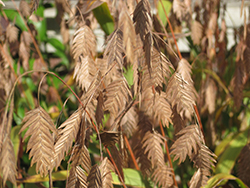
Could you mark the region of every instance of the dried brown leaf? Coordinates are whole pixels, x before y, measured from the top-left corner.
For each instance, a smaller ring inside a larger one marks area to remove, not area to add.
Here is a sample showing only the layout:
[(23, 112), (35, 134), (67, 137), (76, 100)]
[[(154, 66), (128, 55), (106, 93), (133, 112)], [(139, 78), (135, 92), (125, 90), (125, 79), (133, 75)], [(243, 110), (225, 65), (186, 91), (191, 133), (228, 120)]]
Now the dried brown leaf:
[(149, 32), (145, 35), (145, 39), (143, 41), (143, 47), (145, 54), (145, 58), (148, 69), (150, 75), (151, 77), (152, 67), (152, 58), (153, 44), (153, 40), (151, 32)]
[(174, 128), (174, 132), (175, 138), (177, 138), (180, 136), (177, 136), (177, 133), (184, 128), (186, 124), (185, 122), (177, 112), (176, 106), (174, 106), (172, 112), (172, 120)]
[(104, 103), (105, 109), (109, 111), (110, 112), (112, 116), (116, 117), (120, 111), (124, 110), (125, 107), (127, 102), (131, 99), (133, 98), (131, 93), (126, 79), (124, 78), (120, 78), (111, 83), (106, 89), (106, 94), (105, 92), (106, 99)]
[(113, 183), (112, 185), (113, 180), (112, 178), (111, 171), (115, 171), (114, 167), (107, 157), (105, 157), (100, 166), (99, 167), (99, 168), (101, 172), (102, 184), (103, 188), (113, 188)]
[(152, 172), (153, 181), (157, 183), (159, 187), (165, 188), (170, 187), (173, 185), (173, 180), (171, 168), (169, 168), (165, 165), (160, 165), (155, 168), (153, 174)]
[(140, 111), (139, 114), (139, 118), (138, 129), (140, 133), (141, 139), (144, 137), (147, 132), (151, 132), (154, 127), (153, 121), (151, 117), (152, 116), (147, 115), (144, 111)]
[(95, 114), (96, 122), (98, 126), (99, 127), (103, 125), (102, 119), (103, 121), (104, 117), (104, 102), (103, 93), (101, 92), (99, 92), (99, 95), (97, 99), (97, 105)]
[(140, 34), (141, 40), (144, 41), (145, 36), (150, 30), (152, 26), (151, 13), (151, 9), (150, 4), (148, 0), (141, 0), (137, 5), (134, 11), (133, 18), (134, 23), (135, 21), (135, 30), (137, 34)]
[(150, 177), (152, 170), (152, 164), (150, 160), (148, 158), (148, 154), (149, 153), (145, 152), (145, 147), (144, 149), (140, 139), (132, 140), (135, 141), (131, 143), (136, 143), (135, 147), (133, 149), (137, 162), (140, 164), (140, 169), (142, 173), (144, 176), (148, 176)]
[(51, 135), (51, 131), (55, 134), (57, 134), (57, 129), (56, 129), (52, 120), (49, 115), (42, 107), (39, 107), (35, 109), (28, 112), (25, 116), (23, 120), (23, 125), (19, 133), (19, 134), (29, 127), (29, 128), (25, 134), (23, 139), (25, 140), (27, 137), (31, 136), (28, 142), (27, 147), (27, 151), (31, 150), (29, 156), (30, 158), (33, 157), (31, 163), (31, 167), (34, 163), (38, 163), (36, 165), (36, 172), (40, 171), (40, 174), (45, 176), (48, 174), (48, 170), (52, 170), (53, 168), (52, 161), (54, 153), (54, 139), (52, 133)]
[(215, 165), (213, 164), (217, 161), (213, 158), (217, 157), (208, 149), (208, 147), (203, 144), (202, 144), (199, 149), (198, 153), (194, 153), (191, 159), (194, 163), (194, 164), (198, 169), (199, 170), (195, 173), (190, 182), (191, 183), (190, 187), (194, 187), (196, 188), (205, 186), (207, 183), (208, 178), (211, 174), (210, 171)]
[(16, 174), (17, 176), (16, 167), (16, 161), (15, 157), (14, 148), (11, 140), (9, 136), (7, 134), (3, 140), (2, 146), (3, 145), (2, 149), (0, 153), (0, 171), (2, 175), (3, 181), (3, 185), (4, 187), (7, 180), (11, 181), (15, 186), (16, 184)]
[(177, 111), (181, 116), (182, 118), (187, 117), (185, 118), (191, 119), (191, 115), (193, 114), (193, 104), (194, 106), (198, 95), (193, 85), (193, 82), (191, 76), (191, 65), (185, 59), (181, 59), (183, 60), (180, 60), (176, 71), (172, 77), (170, 79), (168, 84), (166, 93), (167, 93), (169, 101), (171, 101), (172, 105), (177, 107)]
[(237, 62), (236, 63), (234, 78), (234, 91), (233, 89), (234, 102), (237, 108), (239, 108), (241, 106), (243, 97), (243, 90), (244, 84), (243, 86), (244, 69), (242, 60), (240, 60)]
[(93, 81), (97, 72), (97, 70), (95, 66), (94, 60), (90, 57), (88, 56), (84, 57), (81, 55), (80, 55), (76, 65), (75, 68), (73, 77), (75, 78), (77, 83), (78, 83), (79, 87), (81, 87), (83, 91), (87, 91), (90, 85)]
[(203, 143), (200, 147), (197, 153), (193, 153), (192, 160), (193, 161), (195, 166), (199, 169), (200, 167), (201, 171), (202, 176), (203, 175), (210, 176), (210, 171), (215, 165), (213, 164), (217, 162), (216, 161), (214, 158), (217, 156), (215, 154), (210, 151), (208, 147), (204, 145), (204, 141)]
[(115, 131), (105, 131), (101, 133), (100, 136), (100, 137), (102, 141), (103, 145), (107, 146), (111, 146), (116, 144), (118, 141), (119, 133)]
[(160, 122), (158, 121), (162, 121), (163, 125), (168, 127), (170, 122), (171, 123), (172, 123), (171, 118), (172, 110), (168, 101), (166, 100), (167, 98), (166, 94), (163, 92), (159, 93), (161, 94), (156, 93), (156, 96), (154, 100), (155, 100), (153, 108), (154, 116), (155, 121)]
[(79, 27), (74, 34), (73, 40), (72, 43), (72, 51), (73, 57), (77, 62), (81, 55), (84, 57), (88, 56), (91, 58), (95, 56), (96, 54), (96, 39), (94, 34), (92, 30), (86, 25), (82, 25), (84, 26)]
[[(122, 181), (124, 182), (124, 178), (123, 167), (123, 161), (122, 157), (120, 153), (115, 145), (113, 145), (112, 144), (111, 149), (112, 156), (117, 167), (117, 169), (118, 169), (121, 176), (122, 180), (119, 181)], [(118, 172), (117, 173), (118, 175)]]
[(29, 5), (25, 0), (21, 0), (19, 6), (20, 11), (23, 16), (27, 18), (28, 17), (30, 16), (32, 12), (31, 13), (31, 9)]
[(245, 146), (244, 146), (240, 153), (238, 163), (239, 163), (238, 168), (238, 175), (241, 180), (248, 186), (250, 186), (250, 165), (249, 167), (250, 160), (249, 155), (250, 157), (250, 145), (249, 143)]
[(26, 32), (28, 31), (23, 31), (21, 35), (20, 40), (19, 55), (22, 61), (23, 66), (25, 71), (26, 70), (30, 69), (29, 68), (29, 64), (30, 52), (30, 45), (32, 41), (31, 38), (30, 33)]
[(173, 158), (174, 161), (178, 159), (179, 159), (179, 164), (185, 161), (187, 155), (191, 158), (193, 153), (197, 153), (203, 142), (201, 137), (200, 136), (200, 130), (199, 130), (197, 125), (191, 125), (186, 127), (177, 133), (177, 136), (180, 136), (174, 143), (171, 148), (171, 155), (175, 155), (174, 160)]
[(96, 164), (93, 166), (92, 167), (89, 174), (88, 173), (87, 181), (89, 182), (88, 187), (89, 188), (98, 188), (102, 187), (102, 177), (101, 173), (97, 164)]
[(69, 160), (72, 161), (71, 165), (73, 168), (77, 166), (81, 166), (83, 170), (87, 173), (89, 173), (91, 168), (91, 161), (88, 149), (87, 148), (84, 144), (83, 146), (84, 143), (77, 143), (74, 147), (72, 151), (72, 158)]
[(60, 24), (60, 32), (63, 40), (63, 44), (68, 44), (70, 39), (69, 28), (68, 24), (67, 24), (66, 20), (62, 19), (61, 23)]
[(195, 20), (192, 24), (191, 29), (191, 37), (193, 41), (193, 44), (198, 45), (200, 44), (201, 39), (203, 35), (203, 28), (200, 22), (199, 22)]
[(6, 36), (8, 40), (10, 43), (13, 42), (17, 41), (18, 37), (18, 28), (11, 24), (9, 24), (6, 30)]
[(39, 4), (39, 0), (31, 0), (30, 4), (31, 10), (31, 12), (33, 12), (37, 10)]
[(83, 110), (84, 109), (80, 108), (76, 111), (62, 124), (60, 126), (58, 129), (59, 131), (59, 135), (54, 147), (55, 148), (54, 163), (54, 167), (56, 167), (57, 168), (60, 164), (63, 158), (64, 158), (65, 152), (68, 153), (69, 150), (72, 146), (73, 140), (75, 140), (79, 129), (82, 117)]
[(88, 186), (87, 180), (87, 176), (86, 176), (84, 171), (83, 170), (80, 166), (75, 166), (77, 167), (72, 167), (70, 171), (70, 172), (66, 186), (66, 188), (87, 188)]
[(187, 12), (187, 8), (185, 2), (181, 2), (180, 0), (174, 0), (173, 3), (173, 11), (176, 15), (176, 17), (180, 20), (181, 20), (185, 17)]
[(123, 65), (123, 52), (125, 51), (123, 45), (123, 34), (121, 30), (119, 29), (117, 29), (108, 37), (107, 42), (108, 40), (106, 48), (104, 52), (104, 58), (108, 60), (107, 61), (108, 66), (109, 66), (114, 63), (114, 62), (118, 64), (121, 69), (122, 69)]
[(169, 79), (171, 73), (171, 69), (175, 69), (174, 68), (165, 55), (154, 48), (153, 49), (152, 56), (152, 60), (151, 75), (149, 72), (148, 67), (144, 66), (143, 67), (142, 72), (143, 70), (142, 81), (142, 90), (144, 91), (148, 89), (148, 88), (152, 88), (153, 85), (155, 87), (153, 88), (162, 87), (163, 83), (166, 84), (167, 84), (166, 79)]
[(204, 175), (201, 173), (201, 169), (199, 168), (192, 177), (192, 179), (190, 181), (190, 186), (188, 187), (193, 188), (199, 188), (204, 186), (204, 184), (205, 186), (208, 180), (208, 177)]
[(128, 111), (124, 116), (121, 121), (120, 125), (122, 129), (122, 132), (126, 134), (128, 138), (129, 137), (132, 136), (135, 131), (136, 131), (138, 122), (138, 116), (135, 110), (135, 107), (131, 107)]
[(87, 1), (83, 0), (79, 0), (77, 5), (81, 11), (81, 15), (82, 13), (83, 15), (88, 13), (94, 9), (99, 6), (103, 3), (103, 1), (97, 0), (91, 0)]
[[(130, 63), (134, 63), (135, 59), (135, 55), (134, 50), (136, 46), (136, 35), (132, 20), (131, 21), (131, 17), (130, 17), (127, 9), (125, 8), (123, 8), (121, 12), (119, 17), (119, 21), (118, 25), (121, 29), (123, 33), (123, 45), (126, 53), (127, 59), (128, 59)], [(126, 7), (125, 4), (124, 7)]]
[(157, 166), (161, 166), (165, 165), (164, 156), (164, 154), (162, 148), (163, 142), (159, 135), (157, 133), (147, 132), (143, 138), (142, 140), (143, 146), (144, 149), (145, 147), (145, 153), (148, 153), (148, 158), (151, 162), (152, 164), (152, 168), (154, 168)]
[(217, 92), (217, 88), (215, 83), (213, 79), (209, 78), (207, 81), (207, 83), (205, 91), (205, 102), (208, 108), (208, 110), (209, 114), (210, 114), (214, 113), (215, 109), (215, 105)]

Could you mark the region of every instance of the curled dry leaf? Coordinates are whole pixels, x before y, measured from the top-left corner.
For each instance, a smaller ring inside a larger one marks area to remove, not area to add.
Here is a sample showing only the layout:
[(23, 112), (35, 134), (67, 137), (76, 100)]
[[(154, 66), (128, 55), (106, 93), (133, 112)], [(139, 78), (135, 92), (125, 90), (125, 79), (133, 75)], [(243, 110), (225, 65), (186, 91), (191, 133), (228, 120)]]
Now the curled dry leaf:
[(85, 174), (84, 170), (79, 166), (75, 166), (77, 167), (72, 167), (70, 170), (69, 176), (68, 179), (66, 186), (67, 188), (71, 187), (69, 188), (88, 188), (87, 177)]
[(92, 167), (89, 174), (88, 173), (87, 181), (89, 182), (88, 187), (89, 188), (98, 188), (102, 187), (102, 178), (101, 173), (97, 164), (96, 164), (93, 166)]
[(37, 10), (39, 4), (39, 0), (31, 0), (30, 4), (31, 10), (31, 12), (33, 12)]
[(71, 166), (71, 167), (75, 168), (77, 166), (81, 166), (83, 170), (87, 173), (89, 173), (91, 168), (91, 161), (88, 149), (87, 148), (83, 143), (77, 143), (74, 147), (71, 154), (72, 156), (73, 157), (69, 160), (72, 161)]
[(81, 89), (86, 91), (88, 90), (90, 85), (94, 79), (97, 71), (94, 61), (91, 57), (87, 56), (83, 57), (81, 54), (78, 58), (77, 63), (75, 67), (74, 73), (73, 77), (77, 80), (76, 81)]
[(174, 161), (178, 159), (179, 159), (179, 164), (185, 161), (187, 154), (190, 158), (192, 157), (192, 153), (197, 153), (200, 147), (201, 147), (202, 141), (200, 135), (200, 130), (199, 130), (197, 125), (191, 125), (186, 127), (177, 133), (177, 136), (180, 136), (174, 143), (171, 148), (171, 154), (175, 155), (174, 160), (173, 158)]
[(122, 128), (122, 132), (126, 134), (128, 138), (129, 137), (132, 136), (135, 132), (137, 128), (138, 120), (138, 114), (136, 112), (135, 107), (131, 107), (128, 111), (124, 116), (122, 119), (120, 124)]
[(24, 69), (27, 70), (29, 69), (29, 65), (30, 51), (30, 45), (32, 41), (31, 38), (30, 33), (26, 32), (28, 31), (23, 31), (21, 35), (20, 41), (19, 54), (20, 58), (21, 58)]
[(105, 131), (100, 134), (101, 140), (103, 144), (103, 145), (107, 146), (111, 146), (116, 144), (118, 141), (119, 133), (114, 131)]
[(137, 162), (140, 164), (140, 169), (143, 175), (150, 176), (152, 171), (152, 165), (151, 160), (148, 159), (148, 152), (145, 152), (145, 149), (142, 144), (140, 140), (134, 139), (134, 143), (136, 143), (135, 147), (133, 149)]
[(204, 184), (205, 186), (208, 180), (207, 176), (206, 176), (201, 173), (201, 169), (199, 168), (194, 174), (191, 179), (190, 182), (190, 188), (199, 188), (204, 186)]
[(208, 108), (208, 111), (210, 114), (214, 113), (215, 109), (216, 98), (217, 92), (217, 88), (215, 83), (213, 79), (210, 78), (207, 80), (207, 84), (205, 92), (206, 98), (205, 96), (205, 101)]
[(27, 18), (30, 16), (32, 12), (31, 13), (31, 9), (29, 5), (25, 0), (21, 0), (19, 6), (20, 11), (23, 16)]
[(112, 115), (112, 116), (116, 117), (121, 110), (124, 110), (125, 106), (125, 105), (129, 100), (133, 98), (131, 93), (126, 79), (124, 78), (120, 78), (113, 82), (106, 88), (106, 92), (105, 95), (107, 99), (106, 99), (104, 103), (105, 109), (109, 111)]
[(173, 3), (173, 11), (176, 15), (176, 16), (179, 20), (183, 20), (182, 19), (185, 15), (187, 11), (187, 8), (185, 2), (181, 2), (180, 0), (174, 0)]
[(193, 154), (192, 159), (192, 160), (194, 163), (194, 164), (198, 169), (198, 170), (194, 175), (190, 181), (191, 185), (190, 187), (204, 187), (207, 183), (208, 178), (211, 174), (210, 171), (215, 165), (213, 164), (217, 161), (213, 158), (217, 157), (209, 150), (207, 146), (204, 145), (204, 142), (199, 149), (198, 153), (197, 154)]
[(158, 166), (155, 168), (153, 174), (152, 172), (153, 181), (158, 182), (156, 183), (160, 186), (158, 187), (166, 188), (164, 187), (169, 187), (173, 186), (173, 180), (171, 168), (170, 168), (165, 165), (161, 166)]
[[(124, 48), (128, 59), (130, 63), (134, 63), (135, 59), (135, 52), (134, 52), (136, 45), (136, 35), (132, 20), (131, 19), (128, 12), (126, 8), (123, 8), (120, 14), (119, 19), (119, 26), (121, 29), (123, 33), (123, 48)], [(126, 5), (123, 6), (126, 7)]]
[(18, 28), (14, 26), (11, 24), (9, 24), (6, 30), (6, 36), (8, 40), (10, 43), (13, 42), (17, 41), (18, 37)]
[(250, 168), (249, 164), (250, 162), (250, 145), (249, 143), (245, 146), (244, 146), (240, 153), (238, 163), (239, 161), (238, 170), (238, 175), (241, 180), (248, 186), (250, 186), (250, 178), (249, 180)]
[(148, 153), (148, 158), (151, 162), (152, 164), (152, 168), (156, 168), (154, 167), (161, 165), (159, 166), (165, 165), (164, 156), (162, 148), (163, 142), (162, 140), (157, 133), (147, 132), (143, 138), (142, 140), (143, 146), (144, 149), (145, 147), (145, 153)]
[(57, 129), (56, 129), (52, 120), (49, 115), (43, 108), (39, 106), (39, 107), (26, 113), (26, 114), (23, 120), (23, 125), (19, 133), (23, 132), (26, 128), (28, 128), (27, 132), (25, 134), (23, 139), (25, 140), (27, 137), (31, 136), (28, 142), (27, 147), (27, 151), (31, 150), (29, 156), (30, 158), (33, 157), (31, 163), (31, 167), (34, 163), (38, 163), (36, 165), (36, 172), (40, 171), (40, 174), (45, 176), (48, 174), (48, 170), (52, 170), (53, 168), (52, 162), (54, 153), (54, 139), (52, 133), (51, 135), (51, 131), (55, 134), (57, 134)]
[(151, 9), (150, 4), (148, 0), (141, 0), (137, 5), (134, 11), (133, 18), (134, 23), (135, 21), (135, 28), (136, 34), (139, 34), (141, 38), (142, 41), (144, 41), (144, 39), (145, 35), (149, 32), (152, 26), (151, 13)]
[(96, 40), (95, 36), (93, 32), (87, 25), (82, 25), (84, 26), (81, 26), (75, 31), (72, 43), (72, 51), (73, 57), (77, 62), (81, 55), (84, 57), (88, 56), (92, 58), (93, 57), (95, 56), (96, 52)]
[(97, 98), (97, 105), (95, 115), (96, 122), (99, 128), (100, 127), (103, 125), (104, 113), (104, 103), (103, 92), (99, 92), (99, 94)]
[(108, 40), (106, 48), (104, 52), (104, 58), (107, 59), (108, 66), (112, 65), (114, 62), (118, 64), (121, 69), (122, 69), (123, 65), (123, 55), (122, 55), (125, 50), (124, 51), (123, 42), (123, 34), (121, 30), (119, 29), (117, 29), (108, 37), (107, 42)]
[(192, 24), (191, 29), (191, 37), (193, 41), (193, 44), (198, 45), (200, 44), (201, 39), (203, 35), (203, 28), (201, 24), (199, 24), (201, 23), (195, 20)]
[(60, 126), (58, 129), (59, 130), (59, 134), (55, 144), (54, 146), (55, 150), (54, 161), (54, 167), (56, 167), (57, 168), (60, 164), (63, 158), (64, 158), (65, 152), (68, 153), (69, 150), (72, 146), (73, 140), (76, 139), (77, 134), (79, 130), (79, 127), (81, 122), (83, 110), (84, 109), (80, 108), (75, 112), (62, 124)]
[(0, 171), (2, 175), (3, 181), (3, 185), (4, 187), (7, 180), (11, 181), (15, 186), (16, 184), (16, 173), (17, 175), (16, 168), (16, 162), (14, 150), (12, 142), (9, 136), (10, 135), (6, 135), (2, 144), (2, 149), (0, 153)]
[(111, 171), (115, 171), (114, 167), (107, 157), (106, 156), (100, 165), (99, 168), (101, 172), (102, 184), (103, 187), (106, 188), (113, 188), (113, 183), (112, 185), (113, 180), (112, 178)]
[[(115, 145), (113, 145), (112, 144), (111, 149), (112, 156), (116, 165), (120, 175), (122, 179), (122, 180), (120, 178), (120, 181), (123, 181), (124, 183), (124, 175), (123, 171), (124, 161), (123, 161), (121, 153), (119, 151)], [(118, 175), (118, 172), (117, 173)]]
[(191, 65), (185, 59), (181, 59), (179, 63), (176, 71), (172, 77), (170, 79), (167, 87), (167, 91), (166, 91), (169, 101), (171, 101), (172, 106), (176, 106), (177, 107), (177, 111), (181, 116), (183, 118), (185, 117), (191, 120), (191, 116), (193, 113), (193, 104), (194, 106), (198, 95), (193, 85), (193, 82), (191, 76)]

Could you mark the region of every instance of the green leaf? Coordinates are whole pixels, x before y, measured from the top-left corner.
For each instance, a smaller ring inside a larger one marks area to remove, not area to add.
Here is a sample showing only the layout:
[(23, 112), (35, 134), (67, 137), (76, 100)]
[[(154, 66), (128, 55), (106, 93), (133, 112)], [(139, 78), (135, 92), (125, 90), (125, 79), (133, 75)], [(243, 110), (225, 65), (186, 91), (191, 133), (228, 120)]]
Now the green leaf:
[(114, 23), (113, 18), (110, 13), (107, 3), (104, 3), (98, 7), (94, 9), (93, 10), (94, 15), (96, 18), (101, 27), (106, 34), (109, 35), (114, 31)]
[(61, 64), (67, 66), (65, 67), (69, 67), (69, 60), (64, 52), (60, 51), (61, 50), (56, 50), (53, 54), (53, 55), (61, 58)]
[(35, 105), (33, 95), (31, 90), (27, 84), (23, 84), (23, 86), (25, 94), (26, 99), (30, 108), (30, 109), (34, 109), (35, 107)]
[[(24, 179), (17, 179), (17, 183), (31, 183), (44, 182), (49, 181), (49, 177), (48, 176), (46, 177), (41, 177), (39, 173), (38, 175), (36, 175), (30, 176)], [(64, 170), (60, 171), (52, 173), (52, 180), (55, 181), (63, 181), (67, 179), (67, 176), (69, 172), (67, 170)]]
[(47, 41), (47, 43), (51, 44), (56, 50), (64, 51), (65, 49), (65, 47), (62, 42), (55, 38), (49, 38)]
[(13, 10), (5, 9), (7, 10), (4, 10), (5, 13), (9, 20), (13, 21), (15, 18), (15, 24), (23, 31), (27, 31), (27, 29), (23, 20), (17, 11)]
[(249, 134), (250, 128), (249, 128), (244, 131), (236, 135), (228, 144), (225, 150), (220, 157), (220, 158), (216, 166), (215, 171), (216, 174), (223, 173), (230, 174), (232, 169), (233, 168), (238, 157), (242, 149), (247, 143), (248, 136)]
[[(123, 171), (124, 173), (125, 183), (127, 186), (131, 186), (139, 188), (145, 188), (146, 186), (142, 175), (141, 172), (133, 169), (128, 168), (124, 168)], [(117, 185), (121, 185), (121, 181), (120, 183), (118, 176), (113, 172), (111, 172), (113, 180), (113, 184)], [(148, 188), (148, 185), (147, 186)]]
[(20, 138), (19, 134), (18, 134), (21, 128), (21, 125), (18, 125), (11, 129), (10, 137), (13, 144), (15, 156), (16, 162), (17, 164), (17, 160), (19, 148), (20, 142)]
[(235, 135), (232, 133), (231, 133), (225, 137), (216, 148), (214, 153), (216, 154), (214, 155), (220, 156), (224, 151), (228, 145), (229, 143)]
[(129, 69), (125, 69), (124, 67), (124, 77), (125, 77), (127, 81), (129, 86), (131, 87), (133, 84), (133, 70), (131, 65), (130, 67), (127, 68)]
[[(227, 174), (221, 173), (219, 174), (217, 174), (209, 179), (207, 185), (204, 187), (207, 188), (218, 187), (223, 185), (229, 180), (235, 180), (241, 188), (247, 188), (247, 187), (240, 179), (235, 177), (235, 176)], [(224, 180), (226, 181), (223, 181)]]
[(43, 18), (44, 17), (44, 13), (45, 7), (43, 6), (39, 6), (35, 12), (33, 13), (36, 15)]
[(158, 7), (157, 5), (158, 9), (158, 12), (159, 16), (162, 21), (164, 26), (168, 25), (167, 24), (167, 19), (165, 15), (164, 10), (162, 6), (163, 3), (163, 5), (167, 14), (167, 16), (170, 12), (172, 5), (172, 3), (168, 0), (162, 0), (162, 1), (162, 5), (161, 3), (159, 0), (158, 3)]
[(28, 21), (33, 24), (35, 27), (38, 33), (38, 39), (39, 41), (43, 41), (46, 40), (47, 36), (46, 34), (47, 28), (47, 26), (46, 19), (41, 20), (43, 21), (37, 21), (39, 22), (31, 21), (32, 20)]

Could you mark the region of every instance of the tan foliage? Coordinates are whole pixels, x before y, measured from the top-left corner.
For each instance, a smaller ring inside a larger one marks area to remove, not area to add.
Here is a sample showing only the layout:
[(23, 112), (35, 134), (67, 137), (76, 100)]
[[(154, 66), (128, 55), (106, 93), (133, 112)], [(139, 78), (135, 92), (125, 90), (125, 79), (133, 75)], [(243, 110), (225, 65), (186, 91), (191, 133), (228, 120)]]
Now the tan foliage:
[(31, 163), (31, 167), (34, 163), (38, 163), (36, 165), (36, 172), (40, 171), (41, 176), (45, 176), (48, 174), (48, 170), (52, 170), (53, 169), (53, 165), (51, 161), (53, 160), (54, 154), (54, 140), (53, 136), (50, 131), (52, 131), (55, 135), (57, 134), (57, 130), (55, 127), (53, 122), (50, 117), (47, 113), (42, 107), (39, 107), (35, 109), (28, 112), (23, 120), (23, 125), (19, 133), (23, 132), (26, 128), (29, 128), (25, 134), (23, 139), (25, 140), (27, 137), (31, 136), (28, 143), (27, 147), (27, 151), (31, 150), (29, 156), (30, 158), (33, 157)]
[(86, 56), (93, 57), (95, 56), (96, 50), (96, 41), (95, 36), (93, 32), (87, 25), (83, 25), (78, 28), (74, 34), (73, 40), (72, 43), (72, 51), (73, 57), (77, 62), (81, 55), (85, 58)]
[(129, 87), (125, 78), (120, 78), (120, 79), (113, 82), (106, 88), (106, 92), (105, 97), (106, 95), (106, 99), (104, 103), (105, 109), (109, 111), (112, 115), (112, 116), (116, 117), (120, 111), (124, 109), (125, 108), (125, 104), (132, 98), (132, 95), (129, 89)]
[(106, 156), (100, 165), (99, 168), (101, 172), (102, 183), (103, 187), (112, 188), (113, 188), (113, 184), (112, 183), (113, 179), (112, 178), (111, 171), (114, 171), (114, 168), (112, 164)]
[(58, 137), (55, 143), (54, 149), (55, 148), (54, 162), (54, 166), (57, 168), (60, 164), (62, 159), (64, 159), (65, 151), (67, 154), (69, 150), (72, 146), (73, 140), (76, 139), (77, 134), (79, 130), (79, 127), (81, 122), (83, 110), (84, 109), (80, 108), (70, 116), (58, 129)]
[(192, 24), (191, 31), (192, 32), (191, 35), (192, 39), (194, 44), (199, 45), (200, 43), (200, 41), (203, 35), (203, 28), (201, 24), (200, 22), (199, 24), (199, 22), (195, 20)]
[(193, 113), (193, 105), (195, 105), (195, 102), (197, 97), (197, 93), (193, 85), (193, 82), (191, 76), (191, 65), (185, 59), (181, 59), (183, 60), (180, 60), (176, 71), (172, 77), (170, 79), (168, 84), (166, 93), (167, 93), (169, 101), (171, 101), (172, 106), (176, 105), (177, 109), (177, 111), (181, 116), (182, 118), (187, 117), (185, 118), (191, 119), (191, 117)]
[(119, 29), (117, 29), (111, 34), (107, 40), (108, 40), (106, 48), (104, 52), (104, 58), (108, 60), (107, 61), (108, 67), (114, 63), (114, 62), (118, 64), (120, 67), (121, 69), (123, 66), (123, 57), (122, 53), (124, 52), (123, 43), (123, 34), (121, 30)]
[(3, 182), (4, 186), (7, 180), (11, 181), (15, 186), (16, 184), (16, 174), (17, 176), (16, 169), (16, 162), (14, 150), (12, 142), (8, 135), (6, 135), (2, 144), (3, 145), (2, 149), (0, 153), (0, 170), (3, 175)]

